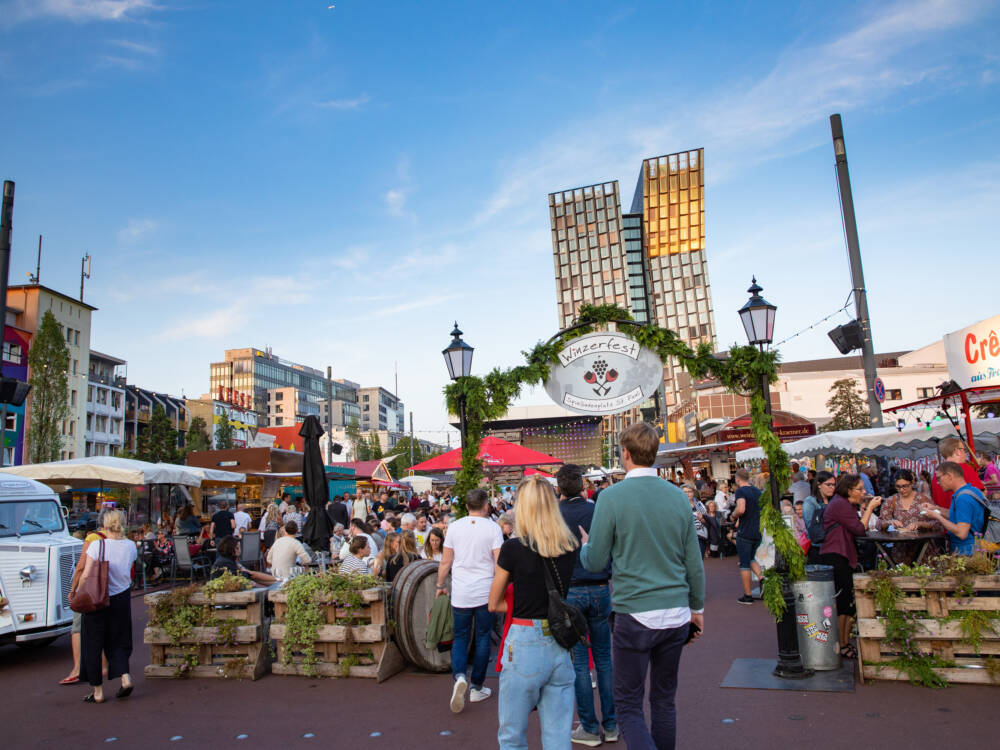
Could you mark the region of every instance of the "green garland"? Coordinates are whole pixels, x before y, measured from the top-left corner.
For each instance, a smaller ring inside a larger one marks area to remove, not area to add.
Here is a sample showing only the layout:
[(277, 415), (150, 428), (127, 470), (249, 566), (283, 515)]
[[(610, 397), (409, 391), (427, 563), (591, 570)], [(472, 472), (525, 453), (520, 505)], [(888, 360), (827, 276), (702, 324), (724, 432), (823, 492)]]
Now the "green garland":
[[(790, 470), (789, 458), (774, 431), (759, 389), (765, 377), (770, 384), (777, 381), (777, 352), (763, 352), (751, 345), (732, 346), (726, 359), (715, 356), (710, 345), (703, 342), (694, 350), (674, 332), (657, 326), (634, 322), (629, 312), (615, 305), (585, 305), (581, 307), (575, 325), (548, 342), (540, 342), (529, 352), (523, 352), (527, 364), (505, 370), (495, 369), (483, 377), (469, 376), (459, 378), (444, 388), (446, 405), (450, 413), (458, 414), (464, 399), (466, 430), (461, 469), (456, 476), (455, 494), (459, 497), (458, 515), (465, 515), (464, 496), (469, 490), (479, 487), (483, 477), (483, 465), (478, 456), (484, 423), (501, 418), (525, 385), (535, 385), (547, 379), (551, 365), (559, 363), (558, 354), (569, 341), (611, 324), (631, 328), (630, 334), (643, 346), (655, 352), (665, 364), (674, 359), (695, 378), (713, 377), (730, 392), (751, 395), (751, 429), (758, 445), (763, 449), (779, 488), (787, 487)], [(788, 566), (790, 582), (804, 579), (805, 557), (792, 532), (770, 504), (770, 489), (765, 489), (762, 500), (761, 526), (770, 534)], [(780, 592), (781, 581), (773, 573), (763, 581), (764, 600), (771, 614), (780, 619), (786, 607)]]

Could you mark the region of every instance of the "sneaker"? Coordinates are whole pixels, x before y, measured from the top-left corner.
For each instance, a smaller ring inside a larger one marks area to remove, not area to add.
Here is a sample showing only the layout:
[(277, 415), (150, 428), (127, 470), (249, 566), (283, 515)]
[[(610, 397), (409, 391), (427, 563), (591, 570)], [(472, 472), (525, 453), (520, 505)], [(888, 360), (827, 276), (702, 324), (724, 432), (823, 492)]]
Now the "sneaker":
[(739, 604), (749, 605), (753, 604), (754, 600), (752, 596), (747, 595), (743, 595), (737, 600)]
[(470, 702), (479, 702), (487, 699), (491, 696), (492, 692), (490, 688), (484, 686), (478, 689), (474, 688), (470, 690)]
[(617, 742), (619, 739), (619, 732), (617, 728), (612, 730), (605, 730), (604, 734), (604, 738), (605, 742)]
[(450, 704), (450, 708), (453, 713), (459, 713), (464, 709), (465, 703), (465, 695), (468, 688), (468, 684), (464, 675), (459, 675), (455, 680)]
[(581, 723), (571, 732), (571, 741), (574, 743), (595, 747), (599, 746), (602, 742), (599, 734), (594, 734), (586, 731)]

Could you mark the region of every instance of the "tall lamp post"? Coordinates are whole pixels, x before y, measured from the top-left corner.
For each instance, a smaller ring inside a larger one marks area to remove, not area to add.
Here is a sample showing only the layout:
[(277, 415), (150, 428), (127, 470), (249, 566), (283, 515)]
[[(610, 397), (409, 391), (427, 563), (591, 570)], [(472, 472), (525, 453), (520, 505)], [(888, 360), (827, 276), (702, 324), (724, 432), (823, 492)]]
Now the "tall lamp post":
[[(776, 549), (775, 566), (781, 577), (785, 609), (783, 617), (777, 624), (778, 650), (778, 661), (773, 671), (774, 676), (792, 679), (799, 679), (812, 676), (813, 671), (804, 669), (798, 647), (793, 596), (788, 579), (788, 567), (782, 555)], [(751, 287), (747, 290), (751, 297), (739, 311), (740, 316), (750, 344), (758, 346), (762, 352), (773, 340), (776, 307), (760, 296), (762, 289), (753, 277)], [(763, 374), (759, 385), (763, 398), (768, 424), (773, 427), (772, 407), (769, 377)], [(780, 493), (774, 467), (770, 467), (769, 476), (771, 501), (775, 510), (780, 513)]]
[[(442, 352), (451, 380), (456, 381), (460, 378), (469, 376), (471, 372), (471, 366), (474, 349), (460, 338), (463, 332), (459, 329), (456, 321), (451, 335), (453, 339)], [(465, 396), (459, 399), (460, 443), (464, 453), (466, 433)]]

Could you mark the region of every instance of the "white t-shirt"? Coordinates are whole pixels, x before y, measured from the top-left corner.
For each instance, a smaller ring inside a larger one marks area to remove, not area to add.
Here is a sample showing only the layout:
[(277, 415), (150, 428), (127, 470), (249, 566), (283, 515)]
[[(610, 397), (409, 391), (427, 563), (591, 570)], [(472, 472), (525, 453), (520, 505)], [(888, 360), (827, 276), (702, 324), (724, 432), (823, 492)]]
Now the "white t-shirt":
[(370, 505), (365, 497), (357, 497), (352, 504), (352, 511), (351, 518), (358, 518), (365, 520), (370, 510)]
[(449, 524), (443, 546), (454, 550), (454, 561), (451, 569), (452, 581), (451, 606), (462, 608), (478, 607), (488, 603), (490, 590), (495, 571), (495, 552), (504, 544), (501, 528), (491, 519), (478, 516), (467, 516)]
[[(137, 551), (135, 542), (125, 539), (106, 539), (104, 549), (104, 559), (108, 561), (108, 568), (109, 572), (108, 581), (109, 595), (113, 596), (127, 590), (131, 587), (131, 572), (133, 563), (137, 560)], [(100, 541), (91, 543), (87, 550), (87, 555), (96, 562), (99, 558), (100, 548)]]
[(413, 532), (417, 546), (418, 548), (422, 548), (424, 545), (432, 527), (429, 524), (424, 531), (420, 531), (418, 528), (414, 528)]
[(250, 515), (244, 511), (236, 511), (234, 515), (236, 526), (235, 530), (237, 535), (249, 529), (253, 520)]
[(267, 557), (274, 576), (280, 578), (288, 578), (289, 570), (297, 561), (303, 564), (309, 562), (309, 556), (302, 544), (295, 537), (285, 536), (275, 540), (274, 545), (268, 550)]

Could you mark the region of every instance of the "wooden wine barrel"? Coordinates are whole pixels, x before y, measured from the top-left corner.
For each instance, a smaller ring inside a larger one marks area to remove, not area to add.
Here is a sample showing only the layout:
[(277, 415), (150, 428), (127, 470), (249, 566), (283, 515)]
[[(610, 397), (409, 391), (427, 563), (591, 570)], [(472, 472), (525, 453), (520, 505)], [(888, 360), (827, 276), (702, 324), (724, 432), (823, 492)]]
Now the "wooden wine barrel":
[(391, 594), (393, 618), (396, 624), (396, 641), (403, 656), (408, 662), (421, 669), (434, 672), (448, 672), (451, 667), (451, 651), (441, 653), (435, 649), (427, 649), (425, 642), (430, 612), (435, 599), (438, 567), (438, 562), (431, 560), (419, 560), (406, 565), (394, 579)]

